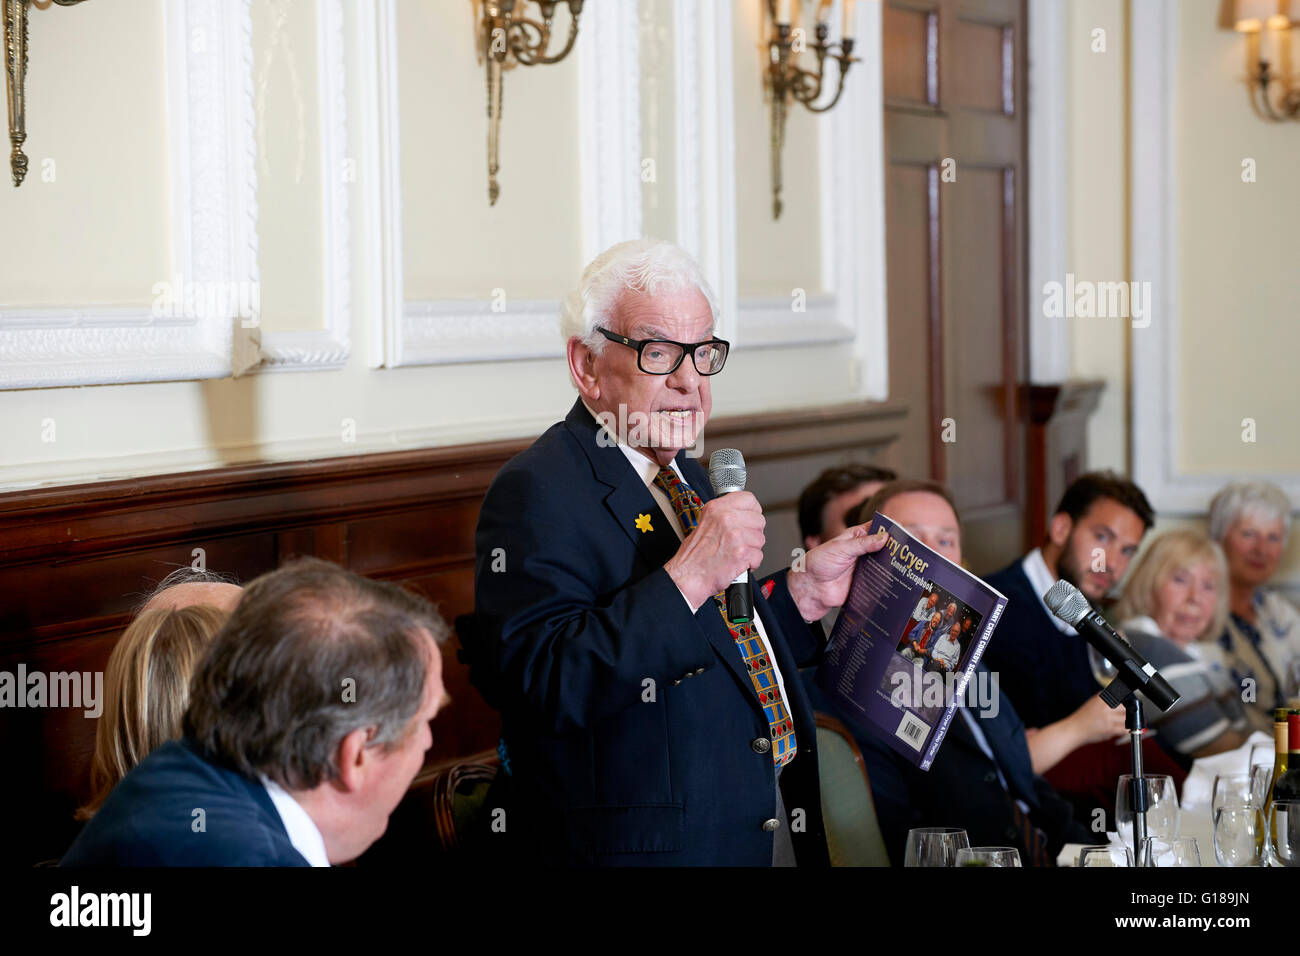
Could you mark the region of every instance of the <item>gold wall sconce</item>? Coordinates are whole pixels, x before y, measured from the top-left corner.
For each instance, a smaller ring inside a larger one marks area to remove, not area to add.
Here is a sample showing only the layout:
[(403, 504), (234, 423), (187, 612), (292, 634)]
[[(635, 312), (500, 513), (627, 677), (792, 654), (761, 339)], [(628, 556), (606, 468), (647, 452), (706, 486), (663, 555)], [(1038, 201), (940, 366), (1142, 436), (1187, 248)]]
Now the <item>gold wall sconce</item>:
[[(14, 188), (20, 186), (24, 179), (28, 168), (28, 158), (21, 149), (26, 138), (25, 115), (25, 85), (28, 62), (28, 21), (30, 0), (3, 0), (5, 69), (9, 132), (11, 147), (10, 162)], [(59, 6), (72, 6), (84, 0), (52, 0)]]
[[(801, 24), (803, 0), (766, 0), (769, 61), (764, 74), (764, 85), (771, 112), (771, 164), (774, 220), (780, 218), (783, 206), (781, 196), (783, 185), (782, 161), (787, 117), (792, 102), (798, 102), (815, 114), (827, 112), (837, 104), (844, 90), (847, 73), (857, 59), (851, 55), (854, 46), (855, 0), (843, 0), (841, 40), (837, 43), (829, 42), (829, 16), (833, 0), (809, 0), (809, 5), (816, 4), (814, 36), (810, 42)], [(833, 96), (821, 105), (817, 105), (827, 86), (826, 67), (829, 59), (838, 64), (838, 77)], [(816, 70), (803, 69), (799, 64), (799, 55), (810, 48), (816, 59)]]
[[(1300, 0), (1222, 0), (1220, 11), (1220, 27), (1233, 29), (1245, 36), (1248, 92), (1252, 108), (1261, 119), (1273, 122), (1300, 119), (1300, 87), (1292, 71), (1292, 28), (1300, 25)], [(1269, 34), (1275, 57), (1274, 62), (1266, 58), (1264, 34)]]
[(541, 21), (527, 17), (523, 11), (529, 0), (476, 0), (476, 6), (481, 6), (479, 38), (479, 60), (486, 65), (488, 109), (488, 146), (489, 204), (494, 206), (501, 190), (498, 181), (500, 129), (502, 114), (503, 72), (518, 65), (529, 66), (557, 63), (564, 59), (575, 46), (584, 0), (565, 0), (571, 18), (567, 39), (557, 53), (550, 53), (554, 13), (561, 0), (532, 0), (539, 8)]

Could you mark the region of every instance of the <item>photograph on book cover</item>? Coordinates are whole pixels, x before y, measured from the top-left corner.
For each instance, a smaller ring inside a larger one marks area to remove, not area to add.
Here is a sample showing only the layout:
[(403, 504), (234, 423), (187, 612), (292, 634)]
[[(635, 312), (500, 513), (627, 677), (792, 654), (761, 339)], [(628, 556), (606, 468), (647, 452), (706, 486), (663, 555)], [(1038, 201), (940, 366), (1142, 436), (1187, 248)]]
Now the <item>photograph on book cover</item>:
[(941, 718), (948, 699), (947, 682), (930, 681), (936, 688), (942, 686), (945, 690), (943, 702), (935, 703), (933, 694), (913, 695), (910, 689), (920, 674), (933, 673), (942, 676), (959, 674), (969, 657), (973, 635), (978, 634), (983, 615), (928, 578), (915, 608), (904, 627), (893, 656), (887, 663), (880, 689), (897, 704), (919, 697), (919, 705), (912, 708), (918, 717), (930, 727), (935, 726)]

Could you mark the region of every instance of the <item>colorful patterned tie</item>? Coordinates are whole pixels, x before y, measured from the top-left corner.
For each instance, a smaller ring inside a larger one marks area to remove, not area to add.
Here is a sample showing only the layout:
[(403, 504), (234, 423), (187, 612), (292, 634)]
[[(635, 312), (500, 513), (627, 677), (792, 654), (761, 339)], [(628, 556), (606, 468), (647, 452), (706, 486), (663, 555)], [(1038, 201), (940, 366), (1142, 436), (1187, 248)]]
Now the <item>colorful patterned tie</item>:
[[(739, 650), (768, 721), (774, 764), (783, 766), (795, 757), (797, 750), (793, 720), (784, 703), (771, 661), (754, 623), (733, 625), (726, 619), (725, 593), (714, 594), (714, 601)], [(689, 534), (698, 526), (702, 507), (701, 498), (679, 478), (671, 468), (661, 467), (653, 483), (666, 493), (682, 526), (683, 534)]]

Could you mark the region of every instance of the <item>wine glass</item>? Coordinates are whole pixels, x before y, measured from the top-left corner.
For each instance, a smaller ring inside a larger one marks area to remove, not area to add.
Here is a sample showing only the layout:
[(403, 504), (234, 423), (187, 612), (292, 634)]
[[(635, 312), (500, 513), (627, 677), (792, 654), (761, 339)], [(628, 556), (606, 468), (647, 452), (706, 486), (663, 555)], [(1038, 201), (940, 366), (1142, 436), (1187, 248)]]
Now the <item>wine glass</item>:
[(911, 829), (908, 834), (904, 854), (904, 867), (951, 867), (955, 865), (958, 850), (970, 847), (968, 837), (964, 829), (954, 828), (933, 827)]
[(1080, 851), (1078, 867), (1133, 867), (1133, 855), (1129, 847), (1112, 846), (1086, 846)]
[(1149, 837), (1144, 842), (1140, 857), (1142, 867), (1201, 867), (1199, 849), (1196, 839), (1192, 837), (1181, 837), (1169, 842)]
[(1275, 761), (1275, 744), (1255, 744), (1251, 746), (1247, 773), (1252, 772), (1256, 766), (1267, 766), (1271, 770)]
[(957, 850), (956, 863), (958, 867), (974, 866), (1003, 867), (1021, 867), (1021, 860), (1017, 849), (1009, 847), (970, 847)]
[(1270, 808), (1269, 821), (1269, 841), (1272, 857), (1280, 865), (1290, 867), (1300, 866), (1300, 801), (1292, 800), (1275, 801)]
[[(1165, 775), (1144, 775), (1141, 781), (1145, 794), (1147, 807), (1146, 813), (1147, 835), (1170, 844), (1177, 837), (1179, 824), (1177, 795), (1172, 777)], [(1116, 801), (1116, 826), (1126, 846), (1131, 850), (1136, 850), (1134, 832), (1135, 815), (1133, 807), (1132, 774), (1124, 774), (1119, 777)]]
[(1117, 676), (1118, 672), (1114, 665), (1089, 644), (1087, 650), (1090, 667), (1093, 676), (1103, 688), (1107, 687), (1113, 680)]
[(1250, 777), (1250, 794), (1251, 803), (1258, 808), (1262, 808), (1267, 800), (1271, 790), (1273, 770), (1271, 765), (1258, 764), (1252, 767)]
[(1214, 846), (1216, 859), (1222, 867), (1251, 867), (1260, 865), (1261, 842), (1258, 838), (1258, 811), (1254, 806), (1225, 804), (1214, 809)]
[(1261, 804), (1255, 801), (1251, 779), (1247, 774), (1235, 773), (1231, 774), (1219, 774), (1215, 778), (1212, 796), (1212, 812), (1224, 807), (1251, 807), (1258, 809)]

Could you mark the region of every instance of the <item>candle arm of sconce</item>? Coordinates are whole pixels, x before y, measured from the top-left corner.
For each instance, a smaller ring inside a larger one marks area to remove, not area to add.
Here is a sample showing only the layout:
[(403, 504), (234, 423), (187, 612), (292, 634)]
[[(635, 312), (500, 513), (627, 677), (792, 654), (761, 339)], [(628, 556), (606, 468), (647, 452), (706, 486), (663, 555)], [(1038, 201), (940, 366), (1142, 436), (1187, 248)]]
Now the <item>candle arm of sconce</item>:
[[(548, 55), (544, 52), (550, 45), (552, 21), (547, 20), (540, 24), (530, 19), (516, 19), (511, 26), (511, 30), (517, 32), (511, 41), (511, 47), (519, 63), (527, 66), (557, 63), (564, 59), (574, 47), (579, 30), (579, 15), (572, 15), (565, 46), (555, 55)], [(531, 44), (526, 40), (529, 29), (537, 33), (537, 41)]]
[[(850, 67), (855, 60), (845, 52), (832, 58), (839, 64), (839, 74), (835, 94), (828, 102), (820, 106), (815, 105), (812, 100), (820, 97), (824, 83), (823, 75), (819, 75), (817, 79), (817, 95), (808, 101), (804, 101), (804, 105), (813, 113), (824, 113), (833, 108), (839, 101), (844, 91), (848, 72)], [(825, 73), (823, 69), (819, 69), (819, 74)]]
[(1284, 118), (1274, 108), (1269, 92), (1274, 80), (1269, 62), (1261, 57), (1258, 63), (1258, 71), (1250, 85), (1250, 96), (1251, 104), (1257, 116), (1267, 121), (1279, 121)]

